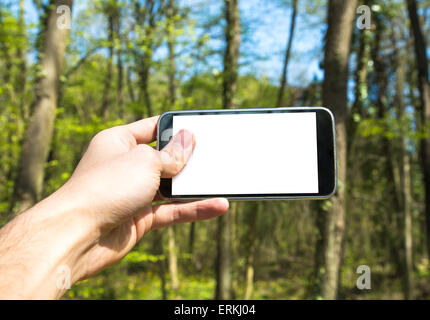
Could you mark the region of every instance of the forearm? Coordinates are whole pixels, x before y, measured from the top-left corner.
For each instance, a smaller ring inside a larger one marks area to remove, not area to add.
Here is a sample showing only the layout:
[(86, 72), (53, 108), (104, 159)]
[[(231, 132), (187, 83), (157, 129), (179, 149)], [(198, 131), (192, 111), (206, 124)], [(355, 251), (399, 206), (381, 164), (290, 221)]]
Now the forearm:
[(23, 298), (28, 299), (47, 299), (60, 298), (67, 289), (67, 283), (71, 285), (81, 277), (79, 267), (79, 259), (84, 253), (92, 241), (89, 226), (82, 223), (81, 217), (83, 213), (71, 206), (73, 202), (68, 199), (69, 195), (61, 189), (50, 196), (16, 218), (0, 230), (0, 299), (7, 299)]

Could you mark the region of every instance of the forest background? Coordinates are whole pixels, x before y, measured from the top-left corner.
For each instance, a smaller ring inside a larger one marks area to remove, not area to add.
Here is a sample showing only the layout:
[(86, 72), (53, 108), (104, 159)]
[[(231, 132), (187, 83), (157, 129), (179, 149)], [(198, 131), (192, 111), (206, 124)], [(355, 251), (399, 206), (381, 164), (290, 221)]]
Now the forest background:
[[(316, 0), (95, 0), (0, 0), (0, 226), (61, 186), (70, 176), (94, 134), (103, 129), (172, 110), (307, 106), (325, 106), (332, 110), (336, 119), (339, 176), (338, 191), (332, 199), (320, 201), (233, 202), (229, 213), (215, 220), (181, 225), (149, 233), (123, 261), (93, 278), (78, 283), (66, 294), (65, 299), (338, 299), (430, 299), (430, 93), (427, 44), (430, 40), (430, 0)], [(357, 287), (357, 267), (367, 265), (371, 274), (371, 288), (362, 290)]]

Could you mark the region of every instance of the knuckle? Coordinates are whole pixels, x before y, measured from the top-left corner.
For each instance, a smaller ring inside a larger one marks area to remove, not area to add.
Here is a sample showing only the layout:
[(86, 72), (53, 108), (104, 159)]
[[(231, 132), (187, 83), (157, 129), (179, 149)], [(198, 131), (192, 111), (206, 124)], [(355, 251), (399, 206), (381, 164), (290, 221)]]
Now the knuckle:
[(182, 169), (184, 165), (184, 161), (183, 161), (178, 157), (170, 152), (164, 151), (166, 152), (160, 152), (160, 159), (164, 170), (170, 175), (176, 175)]
[(159, 152), (155, 150), (147, 145), (143, 144), (141, 144), (136, 146), (137, 151), (143, 156), (145, 161), (151, 165), (157, 167), (155, 168), (161, 167), (161, 162)]
[(99, 132), (93, 137), (92, 142), (94, 142), (96, 143), (100, 141), (103, 141), (108, 138), (112, 136), (113, 130), (113, 128), (108, 128), (110, 129), (105, 129)]

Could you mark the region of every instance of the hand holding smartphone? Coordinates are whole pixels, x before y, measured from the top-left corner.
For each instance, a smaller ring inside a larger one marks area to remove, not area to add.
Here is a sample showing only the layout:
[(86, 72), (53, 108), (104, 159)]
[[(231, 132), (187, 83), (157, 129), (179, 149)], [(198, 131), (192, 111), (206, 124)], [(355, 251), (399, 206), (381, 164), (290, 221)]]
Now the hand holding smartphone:
[(304, 107), (302, 108), (286, 108), (172, 111), (162, 114), (159, 119), (158, 128), (157, 146), (160, 151), (179, 130), (186, 129), (193, 133), (196, 142), (194, 151), (185, 168), (173, 179), (161, 179), (160, 192), (163, 197), (174, 200), (190, 200), (214, 197), (226, 197), (230, 199), (318, 199), (330, 197), (336, 190), (336, 157), (334, 117), (328, 109), (319, 107)]

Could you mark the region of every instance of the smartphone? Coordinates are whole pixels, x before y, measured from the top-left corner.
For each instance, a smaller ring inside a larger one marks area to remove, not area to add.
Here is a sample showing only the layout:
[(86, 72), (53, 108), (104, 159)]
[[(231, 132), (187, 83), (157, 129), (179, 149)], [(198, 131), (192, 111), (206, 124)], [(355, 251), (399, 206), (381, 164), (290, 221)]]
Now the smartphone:
[(188, 162), (181, 172), (171, 179), (161, 179), (159, 192), (162, 197), (173, 200), (192, 200), (216, 197), (225, 197), (229, 199), (321, 199), (328, 198), (335, 193), (337, 182), (335, 129), (334, 116), (329, 109), (321, 107), (302, 107), (298, 108), (232, 109), (177, 111), (169, 111), (159, 117), (157, 137), (157, 147), (160, 151), (180, 129), (186, 129), (193, 133), (195, 138), (195, 148)]

